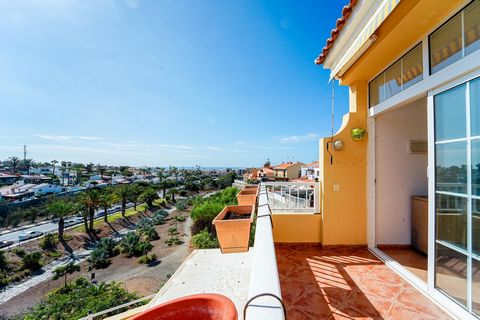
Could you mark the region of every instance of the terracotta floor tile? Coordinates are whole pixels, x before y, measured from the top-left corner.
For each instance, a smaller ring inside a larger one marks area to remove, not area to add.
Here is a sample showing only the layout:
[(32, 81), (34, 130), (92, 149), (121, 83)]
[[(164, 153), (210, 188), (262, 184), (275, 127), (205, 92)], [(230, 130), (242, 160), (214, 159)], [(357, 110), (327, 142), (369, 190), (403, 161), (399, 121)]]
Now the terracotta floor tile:
[(346, 248), (331, 250), (323, 250), (317, 247), (287, 246), (278, 246), (276, 250), (283, 299), (287, 309), (288, 319), (316, 320), (329, 319), (405, 319), (409, 320), (422, 319), (450, 319), (445, 313), (428, 299), (408, 284), (399, 276), (366, 249)]

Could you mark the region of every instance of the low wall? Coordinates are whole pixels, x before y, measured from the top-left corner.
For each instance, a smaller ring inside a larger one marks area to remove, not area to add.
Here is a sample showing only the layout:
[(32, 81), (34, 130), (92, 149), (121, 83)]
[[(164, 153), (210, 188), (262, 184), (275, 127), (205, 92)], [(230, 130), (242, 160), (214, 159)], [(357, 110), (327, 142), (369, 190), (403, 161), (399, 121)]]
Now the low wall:
[(322, 240), (322, 214), (297, 214), (273, 214), (272, 217), (274, 226), (273, 231), (274, 242), (279, 243), (320, 243)]

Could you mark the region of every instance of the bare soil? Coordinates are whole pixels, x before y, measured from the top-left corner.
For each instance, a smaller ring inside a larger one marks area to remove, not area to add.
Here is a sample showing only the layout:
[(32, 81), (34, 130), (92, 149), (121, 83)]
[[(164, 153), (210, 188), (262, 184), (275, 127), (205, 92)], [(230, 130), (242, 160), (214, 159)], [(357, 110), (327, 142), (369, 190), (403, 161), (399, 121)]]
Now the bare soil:
[[(114, 281), (122, 283), (127, 290), (135, 292), (140, 296), (146, 296), (157, 292), (193, 250), (190, 245), (191, 233), (191, 220), (188, 212), (181, 213), (187, 219), (183, 222), (178, 222), (173, 218), (180, 213), (174, 211), (170, 214), (168, 219), (164, 225), (155, 226), (160, 238), (151, 243), (155, 246), (150, 253), (155, 253), (158, 259), (150, 264), (140, 264), (137, 257), (129, 258), (122, 254), (111, 259), (111, 263), (107, 268), (95, 270), (95, 280), (99, 282), (109, 282)], [(0, 315), (10, 316), (24, 312), (40, 302), (45, 295), (53, 289), (63, 286), (63, 279), (45, 281), (31, 288), (1, 305)], [(135, 224), (146, 215), (142, 211), (138, 214), (124, 219), (120, 219), (108, 225), (103, 225), (95, 235), (100, 238), (114, 234), (120, 230), (127, 228), (134, 229)], [(85, 233), (68, 231), (72, 238), (66, 245), (59, 244), (57, 248), (65, 253), (88, 246), (92, 242)], [(178, 238), (184, 242), (180, 245), (168, 246), (165, 242), (169, 237), (168, 229), (175, 225), (179, 233)], [(81, 270), (68, 277), (69, 281), (81, 276), (90, 279), (89, 262), (80, 263)], [(38, 243), (34, 241), (25, 245), (32, 248), (23, 248), (29, 251), (34, 248), (38, 249)]]

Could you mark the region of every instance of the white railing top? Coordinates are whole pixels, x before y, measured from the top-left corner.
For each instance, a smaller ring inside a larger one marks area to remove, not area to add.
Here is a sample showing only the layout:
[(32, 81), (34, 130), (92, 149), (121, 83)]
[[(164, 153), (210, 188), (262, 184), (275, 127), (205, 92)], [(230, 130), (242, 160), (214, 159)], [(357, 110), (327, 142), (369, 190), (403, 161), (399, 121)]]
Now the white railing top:
[(270, 182), (262, 182), (262, 185), (269, 186), (297, 186), (295, 185), (304, 186), (311, 186), (317, 184), (319, 184), (319, 182), (311, 181), (310, 182), (304, 181), (293, 182), (287, 181), (274, 181)]
[[(255, 243), (253, 249), (253, 261), (251, 273), (249, 293), (248, 295), (249, 299), (265, 293), (273, 294), (281, 299), (281, 291), (274, 245), (272, 225), (271, 214), (268, 204), (266, 190), (263, 184), (260, 188), (255, 235)], [(253, 300), (248, 307), (245, 320), (262, 320), (266, 319), (273, 320), (284, 320), (284, 316), (281, 304), (274, 297), (264, 296)]]

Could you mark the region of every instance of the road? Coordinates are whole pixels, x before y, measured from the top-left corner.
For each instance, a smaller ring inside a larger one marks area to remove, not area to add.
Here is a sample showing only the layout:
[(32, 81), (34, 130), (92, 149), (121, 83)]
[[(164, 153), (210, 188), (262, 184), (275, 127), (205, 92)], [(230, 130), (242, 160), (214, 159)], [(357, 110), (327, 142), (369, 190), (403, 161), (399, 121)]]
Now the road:
[[(15, 244), (19, 243), (19, 235), (31, 231), (37, 231), (41, 232), (45, 234), (58, 231), (58, 221), (49, 221), (51, 222), (36, 225), (26, 229), (11, 232), (0, 235), (0, 241), (14, 241), (14, 245)], [(117, 205), (109, 209), (109, 215), (120, 211), (122, 209)], [(65, 229), (72, 228), (79, 224), (81, 224), (84, 222), (79, 220), (76, 224), (71, 226)], [(133, 207), (132, 203), (127, 204), (127, 208)], [(99, 212), (97, 209), (97, 213), (103, 213), (103, 208)], [(103, 219), (103, 217), (101, 216), (96, 219)], [(64, 220), (69, 220), (72, 218), (68, 218)]]

